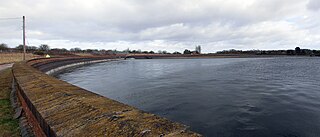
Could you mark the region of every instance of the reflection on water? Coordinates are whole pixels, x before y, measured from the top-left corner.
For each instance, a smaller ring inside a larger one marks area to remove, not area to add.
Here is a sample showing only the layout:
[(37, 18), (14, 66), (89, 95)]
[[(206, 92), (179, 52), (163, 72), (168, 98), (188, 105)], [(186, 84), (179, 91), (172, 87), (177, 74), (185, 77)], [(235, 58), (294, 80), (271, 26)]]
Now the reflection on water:
[(320, 58), (237, 58), (233, 59), (229, 59), (174, 59), (152, 60), (136, 60), (101, 63), (79, 68), (62, 73), (58, 77), (63, 80), (105, 96), (136, 107), (143, 110), (189, 125), (191, 129), (206, 136), (229, 137), (319, 137), (320, 135)]

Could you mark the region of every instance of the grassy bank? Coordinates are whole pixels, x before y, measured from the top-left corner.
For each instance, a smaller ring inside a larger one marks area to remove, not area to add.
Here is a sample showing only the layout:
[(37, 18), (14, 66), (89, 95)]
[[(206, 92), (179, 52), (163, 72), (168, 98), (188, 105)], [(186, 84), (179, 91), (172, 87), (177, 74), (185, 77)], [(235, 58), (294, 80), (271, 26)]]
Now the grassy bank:
[[(21, 61), (23, 60), (23, 53), (0, 53), (0, 64), (5, 63), (9, 63)], [(27, 54), (26, 55), (26, 60), (32, 59), (37, 57), (39, 56), (29, 53)]]
[(11, 69), (5, 69), (7, 70), (0, 71), (0, 137), (11, 137), (20, 136), (19, 129), (18, 121), (17, 119), (13, 119), (13, 113), (14, 113), (11, 107), (10, 100), (11, 83), (12, 81)]

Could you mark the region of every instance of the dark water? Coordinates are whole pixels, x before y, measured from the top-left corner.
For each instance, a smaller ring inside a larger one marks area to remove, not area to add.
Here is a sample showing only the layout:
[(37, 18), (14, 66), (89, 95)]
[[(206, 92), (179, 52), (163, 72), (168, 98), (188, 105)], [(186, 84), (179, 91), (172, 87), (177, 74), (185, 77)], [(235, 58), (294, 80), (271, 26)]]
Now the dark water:
[(320, 58), (305, 58), (247, 58), (225, 59), (185, 59), (141, 60), (131, 60), (96, 64), (75, 69), (71, 71), (62, 73), (58, 77), (63, 80), (105, 96), (136, 107), (143, 110), (147, 111), (190, 126), (191, 130), (198, 132), (206, 136), (219, 137), (320, 137)]

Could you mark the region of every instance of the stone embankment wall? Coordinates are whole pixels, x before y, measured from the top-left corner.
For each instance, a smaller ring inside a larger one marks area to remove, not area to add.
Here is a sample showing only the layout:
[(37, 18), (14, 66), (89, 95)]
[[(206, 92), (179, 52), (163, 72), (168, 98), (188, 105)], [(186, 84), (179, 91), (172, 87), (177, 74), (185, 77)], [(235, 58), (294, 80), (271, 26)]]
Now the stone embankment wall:
[(164, 118), (148, 113), (144, 112), (133, 107), (107, 98), (47, 75), (44, 73), (56, 68), (62, 67), (66, 65), (89, 61), (93, 62), (99, 60), (105, 60), (102, 58), (71, 58), (63, 59), (60, 58), (56, 59), (44, 59), (32, 60), (28, 62), (15, 63), (12, 69), (16, 86), (18, 97), (22, 105), (24, 113), (26, 114), (28, 121), (32, 126), (34, 131), (37, 136), (104, 136), (112, 137), (117, 136), (162, 136), (166, 137), (193, 136), (202, 136), (186, 129), (186, 126), (178, 123), (172, 122)]

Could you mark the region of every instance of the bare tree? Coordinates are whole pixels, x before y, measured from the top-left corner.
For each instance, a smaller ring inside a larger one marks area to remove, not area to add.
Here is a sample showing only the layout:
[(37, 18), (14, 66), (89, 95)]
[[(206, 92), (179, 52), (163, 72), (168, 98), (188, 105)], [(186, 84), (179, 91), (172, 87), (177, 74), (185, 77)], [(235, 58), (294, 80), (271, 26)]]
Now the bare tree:
[(45, 44), (41, 44), (38, 49), (41, 51), (47, 52), (51, 49), (50, 48), (49, 46)]
[(71, 48), (70, 51), (73, 52), (78, 53), (83, 51), (81, 49), (76, 47), (77, 48)]
[[(18, 45), (17, 47), (14, 48), (17, 50), (23, 51), (24, 45), (20, 45), (22, 44)], [(27, 46), (26, 47), (27, 49)]]
[(0, 46), (0, 52), (5, 51), (9, 49), (7, 45), (8, 44), (1, 43)]

